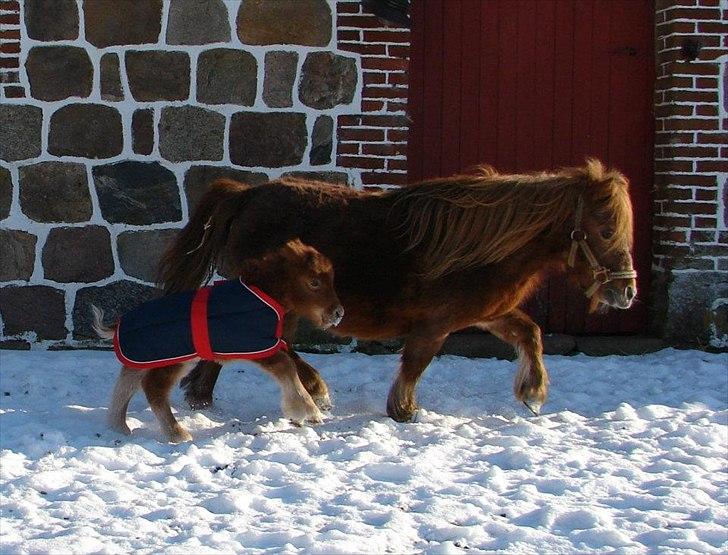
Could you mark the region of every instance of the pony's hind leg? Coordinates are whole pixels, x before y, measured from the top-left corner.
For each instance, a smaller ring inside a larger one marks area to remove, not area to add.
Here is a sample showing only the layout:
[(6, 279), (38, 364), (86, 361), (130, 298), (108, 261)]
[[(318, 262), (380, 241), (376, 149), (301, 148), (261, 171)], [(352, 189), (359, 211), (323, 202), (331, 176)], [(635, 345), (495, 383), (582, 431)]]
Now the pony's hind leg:
[(126, 422), (126, 417), (129, 403), (135, 392), (139, 389), (143, 377), (146, 371), (130, 369), (126, 367), (122, 367), (113, 391), (107, 418), (107, 422), (112, 429), (124, 434), (129, 435), (131, 432)]
[(213, 402), (213, 390), (220, 373), (222, 366), (216, 362), (210, 361), (199, 361), (193, 370), (182, 379), (180, 386), (185, 390), (185, 398), (191, 409), (196, 410), (212, 406)]
[(185, 428), (181, 426), (172, 413), (169, 401), (170, 392), (176, 382), (186, 369), (186, 365), (172, 365), (148, 371), (142, 380), (142, 387), (152, 410), (157, 418), (165, 434), (169, 440), (176, 443), (191, 440), (192, 436)]
[(319, 409), (299, 379), (296, 366), (292, 359), (284, 352), (280, 352), (268, 358), (256, 362), (277, 380), (282, 391), (281, 405), (284, 416), (300, 426), (306, 421), (313, 423), (320, 423), (323, 418)]
[(549, 384), (548, 375), (543, 360), (543, 349), (540, 328), (529, 316), (519, 309), (515, 309), (504, 316), (495, 320), (479, 323), (478, 327), (489, 331), (515, 348), (518, 354), (519, 367), (514, 380), (514, 393), (517, 399), (523, 402), (537, 416), (546, 399)]
[(400, 370), (398, 375), (389, 392), (387, 403), (387, 413), (393, 419), (399, 422), (406, 422), (412, 419), (417, 409), (415, 389), (418, 381), (433, 357), (439, 350), (448, 334), (413, 334), (406, 339), (402, 354)]

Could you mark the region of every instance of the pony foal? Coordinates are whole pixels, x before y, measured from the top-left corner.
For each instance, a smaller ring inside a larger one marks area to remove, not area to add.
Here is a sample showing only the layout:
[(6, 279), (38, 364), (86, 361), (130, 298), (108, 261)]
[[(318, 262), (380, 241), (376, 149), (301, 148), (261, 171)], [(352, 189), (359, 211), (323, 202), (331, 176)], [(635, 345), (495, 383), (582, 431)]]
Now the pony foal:
[[(135, 392), (141, 387), (167, 438), (172, 442), (189, 441), (193, 436), (176, 421), (170, 407), (169, 396), (173, 385), (200, 360), (214, 360), (220, 364), (229, 359), (252, 359), (277, 380), (281, 388), (283, 414), (299, 425), (305, 422), (319, 423), (322, 418), (321, 412), (300, 381), (284, 340), (284, 315), (289, 314), (303, 316), (319, 327), (326, 328), (339, 324), (344, 312), (333, 286), (333, 269), (329, 260), (313, 248), (293, 239), (282, 247), (255, 260), (248, 260), (237, 268), (241, 278), (222, 282), (193, 292), (183, 292), (146, 303), (122, 317), (113, 328), (103, 327), (103, 312), (92, 305), (95, 330), (100, 337), (113, 340), (116, 352), (123, 365), (113, 392), (108, 417), (110, 426), (121, 433), (131, 434), (126, 419), (128, 405)], [(254, 285), (264, 286), (270, 297)]]

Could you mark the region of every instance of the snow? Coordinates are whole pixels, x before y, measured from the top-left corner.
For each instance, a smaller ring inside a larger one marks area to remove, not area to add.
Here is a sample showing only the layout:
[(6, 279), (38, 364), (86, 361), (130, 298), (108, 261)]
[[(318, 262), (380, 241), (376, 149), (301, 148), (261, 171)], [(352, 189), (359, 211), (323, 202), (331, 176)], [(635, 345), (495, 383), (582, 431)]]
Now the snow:
[(534, 417), (511, 397), (514, 363), (444, 356), (434, 361), (419, 386), (420, 411), (416, 423), (398, 424), (384, 416), (386, 394), (397, 366), (397, 357), (356, 354), (306, 355), (330, 383), (335, 407), (321, 426), (296, 428), (281, 418), (277, 385), (253, 365), (241, 363), (226, 368), (217, 387), (216, 409), (194, 412), (185, 408), (179, 389), (172, 398), (179, 417), (195, 438), (191, 444), (165, 444), (142, 395), (131, 401), (129, 422), (134, 434), (128, 438), (109, 431), (104, 423), (109, 395), (118, 367), (113, 353), (101, 351), (25, 352), (0, 351), (0, 553), (387, 553), (473, 553), (499, 551), (514, 553), (726, 553), (728, 546), (728, 355), (669, 350), (638, 357), (545, 357), (551, 376), (551, 394), (542, 416)]

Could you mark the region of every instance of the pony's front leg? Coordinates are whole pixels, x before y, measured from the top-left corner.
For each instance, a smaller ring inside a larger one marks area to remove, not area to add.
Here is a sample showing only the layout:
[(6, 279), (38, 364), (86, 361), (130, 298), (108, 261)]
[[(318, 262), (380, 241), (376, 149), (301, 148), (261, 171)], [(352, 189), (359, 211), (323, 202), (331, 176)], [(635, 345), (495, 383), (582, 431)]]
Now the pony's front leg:
[(515, 309), (503, 317), (493, 320), (476, 324), (479, 328), (489, 331), (497, 337), (513, 346), (518, 354), (519, 367), (514, 382), (514, 393), (517, 399), (523, 402), (537, 416), (546, 399), (549, 381), (548, 376), (543, 360), (543, 349), (540, 328), (529, 316), (519, 309)]
[(319, 408), (326, 411), (330, 410), (332, 405), (327, 384), (316, 369), (305, 361), (294, 351), (292, 347), (299, 319), (295, 314), (288, 314), (284, 322), (284, 329), (283, 336), (289, 347), (288, 353), (295, 365), (297, 370), (298, 376), (303, 386), (310, 395)]
[(417, 409), (415, 389), (416, 385), (422, 374), (447, 337), (447, 333), (443, 334), (418, 334), (408, 336), (403, 349), (399, 373), (390, 390), (387, 402), (387, 413), (393, 419), (399, 422), (406, 422), (411, 420)]
[(274, 377), (280, 385), (282, 395), (281, 405), (284, 416), (288, 418), (296, 424), (301, 425), (306, 421), (313, 423), (321, 423), (323, 418), (321, 413), (311, 397), (304, 387), (299, 378), (296, 365), (291, 358), (284, 351), (280, 351), (271, 357), (257, 361), (260, 366)]

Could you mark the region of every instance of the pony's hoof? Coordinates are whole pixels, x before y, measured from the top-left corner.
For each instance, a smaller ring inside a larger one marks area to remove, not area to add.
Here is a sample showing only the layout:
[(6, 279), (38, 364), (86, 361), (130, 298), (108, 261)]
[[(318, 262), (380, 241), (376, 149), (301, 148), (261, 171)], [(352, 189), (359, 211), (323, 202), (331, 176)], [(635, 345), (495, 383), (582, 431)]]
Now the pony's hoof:
[(387, 409), (387, 413), (389, 417), (398, 422), (405, 423), (413, 422), (413, 420), (416, 416), (418, 407), (416, 406), (410, 409), (407, 409), (403, 407), (394, 405), (392, 404), (388, 404)]
[(172, 443), (179, 443), (192, 441), (192, 435), (186, 430), (182, 428), (176, 430), (169, 434), (169, 441)]
[(200, 410), (212, 407), (213, 406), (213, 402), (212, 398), (197, 398), (190, 396), (185, 396), (185, 399), (189, 406), (191, 410)]
[(320, 410), (325, 411), (330, 411), (332, 407), (332, 403), (329, 395), (326, 394), (318, 397), (313, 397), (313, 401)]
[(535, 416), (540, 416), (543, 403), (538, 401), (523, 400), (523, 403), (526, 408), (528, 408), (531, 413)]

